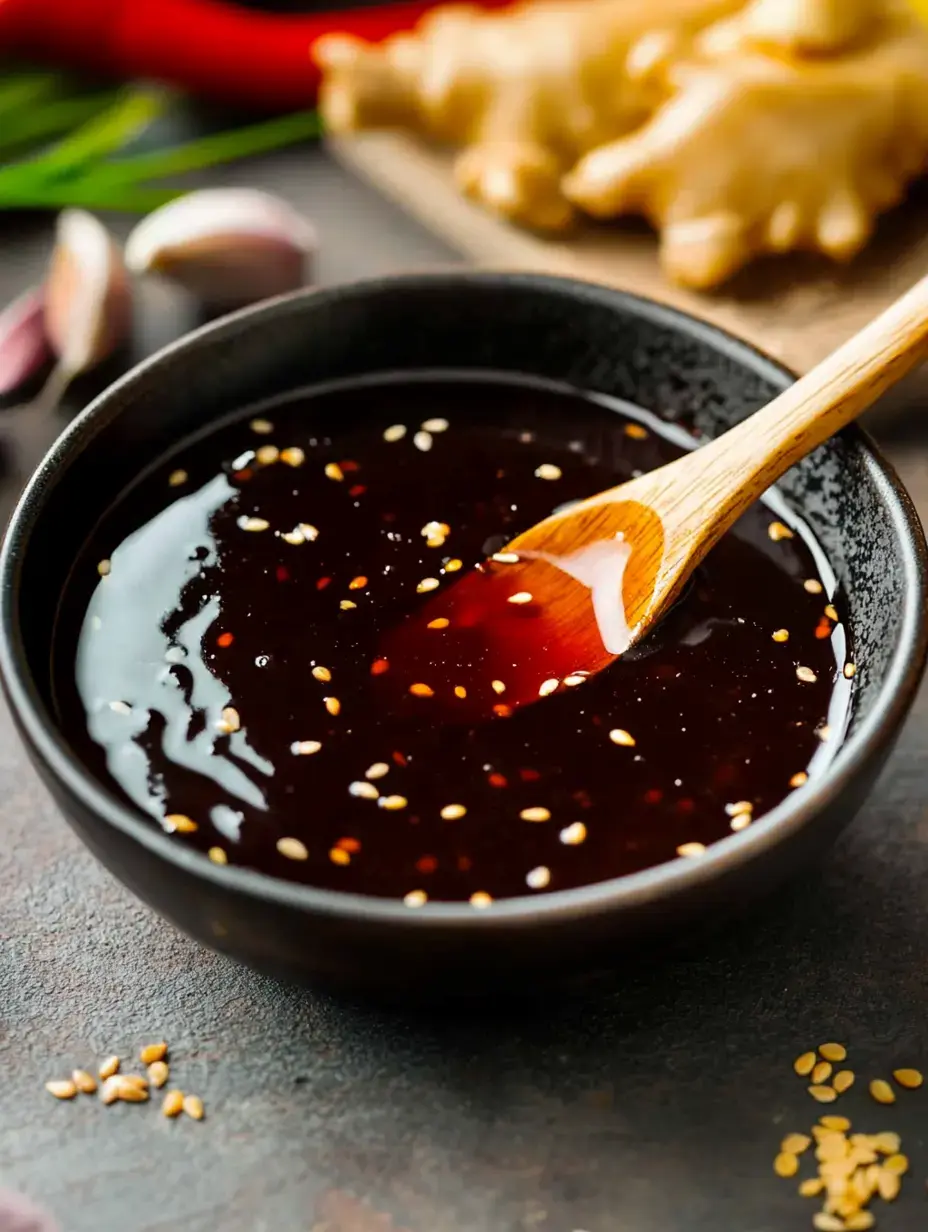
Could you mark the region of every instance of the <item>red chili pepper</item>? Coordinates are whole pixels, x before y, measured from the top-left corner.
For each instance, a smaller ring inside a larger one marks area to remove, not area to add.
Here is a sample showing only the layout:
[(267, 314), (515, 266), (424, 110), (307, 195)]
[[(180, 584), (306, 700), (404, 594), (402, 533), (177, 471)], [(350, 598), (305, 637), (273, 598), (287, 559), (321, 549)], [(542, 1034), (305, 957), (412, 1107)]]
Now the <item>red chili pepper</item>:
[[(0, 55), (16, 54), (121, 76), (159, 79), (204, 96), (274, 108), (301, 108), (314, 103), (320, 75), (309, 56), (310, 44), (323, 35), (340, 31), (374, 42), (413, 25), (433, 5), (431, 0), (415, 0), (376, 7), (295, 16), (260, 13), (218, 0), (0, 0)], [(506, 0), (480, 0), (492, 7)]]

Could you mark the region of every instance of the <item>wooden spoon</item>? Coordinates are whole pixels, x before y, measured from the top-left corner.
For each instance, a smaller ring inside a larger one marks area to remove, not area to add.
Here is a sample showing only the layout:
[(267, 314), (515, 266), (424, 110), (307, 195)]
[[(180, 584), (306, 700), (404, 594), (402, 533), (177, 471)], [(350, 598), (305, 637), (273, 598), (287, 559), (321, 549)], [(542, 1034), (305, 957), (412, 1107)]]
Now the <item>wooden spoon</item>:
[[(505, 673), (505, 696), (491, 697), (499, 714), (601, 670), (648, 632), (668, 608), (695, 567), (743, 511), (794, 464), (861, 413), (928, 354), (928, 276), (838, 350), (767, 405), (713, 441), (660, 468), (559, 511), (517, 536), (499, 553), (413, 613), (387, 643), (383, 653), (418, 677), (448, 659), (435, 634), (443, 634), (450, 654), (464, 677), (477, 663), (490, 680), (495, 672)], [(465, 709), (472, 712), (485, 691), (478, 689)]]

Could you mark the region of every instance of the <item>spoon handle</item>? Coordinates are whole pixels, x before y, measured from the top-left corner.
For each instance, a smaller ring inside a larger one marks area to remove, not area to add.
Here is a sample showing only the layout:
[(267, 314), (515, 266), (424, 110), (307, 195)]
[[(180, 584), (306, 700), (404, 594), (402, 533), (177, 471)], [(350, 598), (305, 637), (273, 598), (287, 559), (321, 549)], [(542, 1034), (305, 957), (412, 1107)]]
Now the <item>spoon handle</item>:
[(919, 362), (928, 359), (928, 277), (924, 278), (870, 323), (762, 409), (687, 458), (688, 475), (699, 480), (703, 523), (708, 509), (728, 525), (791, 466), (863, 412)]

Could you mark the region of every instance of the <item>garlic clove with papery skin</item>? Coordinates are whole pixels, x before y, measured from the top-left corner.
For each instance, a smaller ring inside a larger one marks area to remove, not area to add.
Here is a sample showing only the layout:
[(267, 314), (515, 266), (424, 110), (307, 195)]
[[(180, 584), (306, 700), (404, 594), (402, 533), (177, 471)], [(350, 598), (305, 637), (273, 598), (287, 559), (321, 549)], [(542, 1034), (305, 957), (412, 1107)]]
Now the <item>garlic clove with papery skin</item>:
[(174, 200), (143, 219), (133, 230), (125, 248), (128, 267), (136, 273), (157, 273), (181, 285), (207, 304), (230, 308), (298, 288), (308, 282), (310, 259), (318, 244), (313, 224), (286, 202), (273, 195), (256, 189), (217, 188), (196, 191)]
[(44, 322), (48, 339), (57, 358), (60, 376), (66, 381), (102, 362), (125, 340), (131, 321), (131, 294), (128, 276), (119, 246), (103, 225), (92, 215), (80, 209), (67, 209), (59, 216), (55, 242), (45, 286)]

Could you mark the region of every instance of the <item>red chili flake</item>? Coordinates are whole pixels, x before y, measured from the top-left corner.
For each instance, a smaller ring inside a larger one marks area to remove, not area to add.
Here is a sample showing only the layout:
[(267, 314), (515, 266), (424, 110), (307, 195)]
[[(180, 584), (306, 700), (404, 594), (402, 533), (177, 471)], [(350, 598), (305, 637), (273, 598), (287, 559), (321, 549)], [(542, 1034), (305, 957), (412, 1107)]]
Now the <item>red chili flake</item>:
[(395, 523), (396, 519), (396, 514), (392, 512), (385, 512), (381, 514), (381, 520), (389, 524)]
[(417, 860), (415, 864), (416, 870), (423, 874), (429, 874), (435, 872), (438, 866), (438, 861), (433, 855), (424, 855)]
[(488, 775), (488, 782), (493, 786), (499, 788), (504, 788), (508, 786), (508, 781), (504, 775), (497, 772), (493, 772)]
[(338, 848), (352, 854), (357, 854), (361, 849), (361, 845), (360, 841), (352, 837), (344, 837), (339, 839), (335, 845)]
[(496, 478), (499, 480), (505, 477), (506, 473), (505, 469), (499, 468), (496, 472)]
[(349, 497), (359, 497), (367, 491), (366, 485), (358, 484), (349, 489)]
[(581, 789), (575, 792), (574, 792), (572, 797), (582, 808), (588, 808), (592, 806), (592, 802), (588, 793), (585, 790)]
[(511, 717), (513, 710), (511, 706), (500, 703), (493, 706), (493, 712), (499, 717)]
[(359, 468), (359, 464), (353, 460), (342, 460), (339, 464), (343, 472), (348, 473), (358, 472)]
[(396, 764), (404, 768), (408, 763), (407, 759), (403, 753), (399, 751), (394, 751), (392, 754), (392, 758)]
[(375, 676), (380, 675), (389, 670), (389, 661), (385, 658), (378, 658), (372, 662), (370, 670), (371, 674)]
[(523, 782), (534, 782), (539, 780), (541, 776), (539, 772), (533, 769), (525, 768), (518, 771)]
[(330, 585), (332, 578), (327, 576), (318, 579), (316, 583), (316, 589), (320, 592)]
[(830, 636), (832, 627), (831, 623), (826, 616), (822, 616), (815, 630), (815, 637), (820, 640)]
[(285, 582), (289, 580), (290, 576), (288, 569), (283, 565), (278, 565), (276, 568), (276, 577), (278, 582)]
[(463, 856), (457, 857), (457, 869), (462, 872), (469, 872), (472, 868), (472, 861), (469, 857)]
[(234, 639), (232, 632), (223, 632), (217, 639), (217, 645), (222, 648), (226, 648), (232, 644)]
[(663, 796), (662, 790), (657, 788), (653, 788), (645, 791), (643, 798), (645, 803), (650, 804), (657, 804), (662, 800)]
[(687, 814), (693, 812), (695, 808), (695, 802), (690, 798), (684, 798), (677, 802), (676, 808), (678, 812)]
[(253, 473), (251, 469), (246, 468), (241, 470), (233, 472), (233, 479), (242, 482), (244, 482), (251, 478)]

